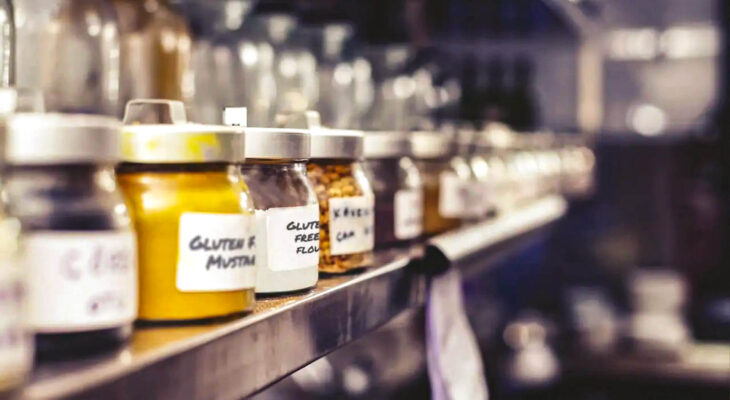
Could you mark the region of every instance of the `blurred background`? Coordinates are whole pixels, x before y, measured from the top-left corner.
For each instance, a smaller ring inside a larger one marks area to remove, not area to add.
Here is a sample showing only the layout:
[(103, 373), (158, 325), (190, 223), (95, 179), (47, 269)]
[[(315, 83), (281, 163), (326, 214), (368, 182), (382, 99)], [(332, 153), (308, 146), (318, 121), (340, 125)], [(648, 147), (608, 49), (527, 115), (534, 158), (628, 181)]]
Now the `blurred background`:
[[(573, 199), (567, 217), (505, 257), (476, 257), (462, 269), (466, 310), (481, 347), (491, 399), (592, 399), (728, 399), (730, 389), (730, 243), (728, 239), (730, 192), (729, 72), (730, 4), (719, 0), (227, 0), (15, 0), (15, 31), (6, 28), (0, 35), (17, 37), (17, 69), (1, 78), (22, 87), (43, 87), (48, 109), (121, 115), (125, 101), (139, 96), (184, 99), (195, 121), (217, 123), (223, 106), (247, 105), (250, 126), (273, 126), (276, 113), (318, 109), (326, 126), (380, 130), (428, 129), (454, 123), (469, 124), (478, 129), (487, 122), (501, 122), (526, 135), (538, 131), (579, 134), (595, 148), (598, 163), (595, 189), (591, 197)], [(413, 311), (372, 334), (308, 366), (256, 396), (261, 399), (429, 398), (422, 312)], [(2, 59), (7, 61), (12, 48), (3, 38)]]

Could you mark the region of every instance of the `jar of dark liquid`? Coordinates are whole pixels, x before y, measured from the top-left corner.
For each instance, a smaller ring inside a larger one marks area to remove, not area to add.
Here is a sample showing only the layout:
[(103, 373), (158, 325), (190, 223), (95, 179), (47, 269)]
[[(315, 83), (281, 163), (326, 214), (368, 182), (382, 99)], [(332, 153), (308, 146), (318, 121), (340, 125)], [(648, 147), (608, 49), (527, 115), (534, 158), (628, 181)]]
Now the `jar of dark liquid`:
[(120, 125), (115, 119), (102, 116), (23, 113), (8, 117), (5, 135), (4, 165), (9, 212), (20, 220), (24, 232), (22, 265), (27, 275), (28, 307), (27, 315), (31, 331), (35, 332), (37, 354), (40, 358), (76, 356), (109, 348), (121, 343), (130, 336), (137, 309), (137, 274), (135, 237), (131, 228), (125, 204), (117, 187), (113, 167), (118, 158), (118, 132)]
[(419, 171), (410, 157), (411, 153), (411, 144), (407, 133), (395, 131), (365, 131), (364, 142), (365, 166), (375, 194), (375, 248), (380, 248), (391, 245), (401, 245), (411, 243), (423, 233), (423, 185)]

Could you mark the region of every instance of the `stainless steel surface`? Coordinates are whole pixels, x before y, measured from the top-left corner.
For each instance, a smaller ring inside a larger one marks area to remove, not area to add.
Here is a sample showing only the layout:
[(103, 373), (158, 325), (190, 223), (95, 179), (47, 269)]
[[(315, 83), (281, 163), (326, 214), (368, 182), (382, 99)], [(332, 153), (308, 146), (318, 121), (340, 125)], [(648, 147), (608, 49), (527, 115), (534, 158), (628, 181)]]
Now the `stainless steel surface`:
[(70, 114), (18, 113), (7, 118), (4, 142), (3, 157), (9, 164), (40, 165), (80, 162), (116, 162), (119, 158), (119, 134), (120, 122), (114, 118), (96, 115)]
[(217, 162), (240, 162), (244, 160), (244, 141), (243, 128), (214, 125), (207, 125), (188, 123), (174, 124), (125, 125), (122, 131), (122, 160), (127, 162), (140, 163), (194, 163)]
[(539, 200), (514, 212), (509, 212), (502, 216), (473, 225), (467, 227), (454, 232), (438, 236), (429, 241), (429, 245), (437, 249), (451, 261), (456, 261), (477, 253), (494, 245), (543, 226), (560, 218), (567, 211), (567, 202), (560, 196), (551, 196)]
[[(297, 294), (260, 300), (252, 314), (234, 321), (208, 325), (137, 328), (129, 346), (113, 353), (85, 360), (40, 365), (20, 398), (24, 400), (57, 399), (200, 399), (233, 400), (248, 396), (345, 344), (364, 336), (404, 312), (425, 306), (427, 275), (420, 273), (431, 260), (421, 261), (421, 248), (408, 250), (393, 250), (376, 254), (375, 267), (351, 274), (323, 277), (315, 289)], [(454, 260), (481, 251), (554, 221), (562, 215), (567, 205), (562, 199), (555, 197), (541, 200), (528, 207), (516, 210), (505, 216), (433, 238), (429, 243)]]
[(304, 130), (273, 128), (253, 128), (249, 127), (244, 129), (245, 135), (245, 159), (290, 159), (299, 160), (308, 159), (310, 156), (311, 137), (308, 131)]
[(279, 159), (302, 160), (309, 158), (311, 142), (309, 130), (304, 129), (255, 127), (247, 127), (246, 107), (227, 107), (224, 111), (224, 124), (231, 126), (242, 127), (245, 134), (245, 159)]
[(249, 395), (312, 361), (376, 328), (407, 309), (423, 305), (425, 300), (425, 278), (405, 268), (411, 260), (407, 253), (379, 254), (380, 267), (369, 269), (361, 273), (330, 277), (321, 280), (315, 289), (302, 294), (266, 299), (258, 302), (254, 313), (236, 321), (211, 325), (137, 328), (130, 344), (124, 349), (113, 354), (92, 359), (40, 366), (22, 395), (22, 399), (97, 399), (102, 398), (125, 399), (239, 399)]
[(366, 131), (364, 134), (364, 155), (366, 159), (385, 158), (396, 158), (411, 155), (411, 145), (407, 133), (398, 131)]
[(360, 131), (323, 128), (310, 130), (311, 134), (311, 159), (360, 159), (363, 155), (363, 133)]
[(123, 120), (124, 124), (128, 125), (135, 124), (179, 124), (188, 122), (184, 103), (180, 101), (160, 99), (135, 99), (129, 101), (126, 105)]

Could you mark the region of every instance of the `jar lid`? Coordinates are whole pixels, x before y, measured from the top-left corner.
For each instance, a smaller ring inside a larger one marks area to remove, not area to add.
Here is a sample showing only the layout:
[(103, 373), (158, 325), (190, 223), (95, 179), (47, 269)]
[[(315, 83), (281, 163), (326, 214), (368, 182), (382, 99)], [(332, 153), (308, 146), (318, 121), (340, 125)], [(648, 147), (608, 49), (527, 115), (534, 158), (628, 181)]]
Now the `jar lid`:
[(286, 116), (277, 116), (279, 124), (287, 128), (302, 129), (308, 130), (311, 136), (311, 142), (310, 159), (360, 159), (363, 155), (363, 132), (355, 130), (334, 129), (322, 127), (320, 121), (319, 113), (312, 111), (308, 111), (303, 113), (297, 113)]
[(179, 124), (188, 122), (184, 103), (180, 101), (161, 99), (133, 99), (126, 104), (123, 122), (126, 125), (139, 124)]
[(161, 124), (125, 125), (122, 131), (122, 160), (126, 162), (139, 163), (201, 163), (224, 162), (241, 162), (244, 158), (244, 146), (242, 128), (217, 125), (208, 125), (189, 123), (182, 124)]
[(366, 131), (364, 134), (364, 156), (368, 159), (391, 158), (398, 158), (411, 155), (411, 144), (407, 132), (397, 131)]
[(432, 131), (415, 131), (411, 133), (411, 143), (412, 153), (415, 158), (422, 159), (432, 159), (449, 157), (453, 155), (455, 151), (455, 143), (452, 139), (452, 136), (444, 132)]
[(227, 107), (224, 111), (224, 121), (226, 125), (241, 127), (244, 137), (244, 155), (246, 159), (263, 159), (272, 160), (277, 159), (304, 160), (310, 158), (310, 149), (311, 143), (309, 131), (305, 129), (287, 128), (270, 128), (246, 127), (246, 107)]
[(119, 161), (119, 121), (115, 118), (97, 115), (42, 113), (17, 113), (9, 116), (6, 122), (3, 157), (8, 164), (41, 165), (87, 162), (101, 163)]
[(7, 87), (0, 88), (0, 115), (6, 116), (15, 112), (36, 112), (40, 113), (45, 111), (44, 101), (42, 93), (39, 89), (22, 89)]

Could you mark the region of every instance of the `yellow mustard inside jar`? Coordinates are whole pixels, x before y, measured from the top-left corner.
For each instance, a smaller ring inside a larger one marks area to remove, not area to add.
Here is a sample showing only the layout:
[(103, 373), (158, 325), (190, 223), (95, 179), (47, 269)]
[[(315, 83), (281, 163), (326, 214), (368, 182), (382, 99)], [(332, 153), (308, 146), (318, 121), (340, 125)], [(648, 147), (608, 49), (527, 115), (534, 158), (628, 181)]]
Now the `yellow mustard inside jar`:
[(241, 129), (222, 126), (201, 125), (184, 122), (184, 109), (182, 103), (169, 101), (134, 101), (128, 104), (122, 136), (122, 162), (118, 172), (119, 183), (128, 200), (139, 243), (139, 319), (150, 321), (191, 321), (234, 315), (251, 309), (254, 303), (255, 269), (255, 226), (252, 203), (246, 185), (229, 165), (239, 161), (243, 145)]

